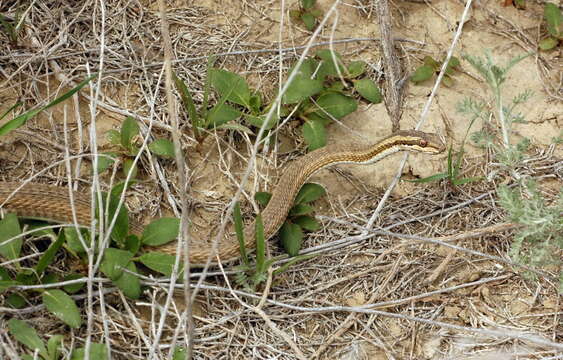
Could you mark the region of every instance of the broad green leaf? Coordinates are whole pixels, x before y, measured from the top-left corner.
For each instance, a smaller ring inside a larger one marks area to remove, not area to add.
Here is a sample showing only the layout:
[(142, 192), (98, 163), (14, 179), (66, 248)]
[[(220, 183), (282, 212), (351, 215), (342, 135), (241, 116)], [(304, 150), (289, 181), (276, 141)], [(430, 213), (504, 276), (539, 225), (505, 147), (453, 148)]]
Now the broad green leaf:
[(174, 144), (169, 140), (165, 139), (158, 139), (148, 145), (149, 150), (153, 153), (159, 156), (161, 156), (167, 158), (174, 158), (175, 154), (174, 148)]
[(72, 328), (79, 328), (81, 324), (81, 320), (80, 313), (73, 299), (61, 290), (55, 289), (50, 289), (42, 293), (43, 303), (50, 312), (54, 314), (54, 315)]
[(302, 129), (303, 136), (305, 140), (308, 145), (308, 150), (311, 151), (322, 147), (326, 145), (326, 133), (325, 126), (322, 121), (316, 120), (308, 120), (303, 124)]
[[(296, 74), (295, 78), (302, 78), (311, 79), (316, 70), (319, 65), (318, 61), (313, 58), (307, 58), (302, 62), (297, 74)], [(296, 65), (297, 65), (297, 61), (290, 69), (287, 74), (291, 74), (294, 70)]]
[(241, 112), (229, 105), (222, 103), (224, 104), (218, 104), (214, 107), (208, 112), (206, 121), (207, 127), (211, 128), (220, 126), (226, 123), (236, 119), (241, 116)]
[(139, 250), (141, 246), (141, 241), (139, 237), (136, 235), (132, 234), (127, 236), (125, 244), (125, 249), (129, 251), (134, 254), (136, 254)]
[(95, 77), (98, 75), (94, 74), (84, 80), (75, 87), (66, 93), (59, 97), (54, 100), (47, 105), (43, 107), (37, 109), (31, 110), (9, 121), (5, 124), (0, 127), (0, 136), (4, 135), (13, 130), (25, 124), (28, 120), (32, 118), (39, 113), (43, 111), (64, 101), (69, 98), (77, 92)]
[(114, 129), (111, 129), (106, 132), (106, 138), (110, 144), (111, 143), (113, 145), (120, 145), (121, 143), (121, 136), (120, 132)]
[(423, 65), (415, 70), (415, 73), (411, 76), (411, 80), (412, 82), (419, 83), (429, 79), (432, 77), (435, 71), (431, 66), (427, 65)]
[(121, 145), (126, 149), (131, 150), (133, 146), (132, 142), (133, 138), (139, 134), (139, 126), (136, 120), (132, 116), (128, 116), (124, 121), (121, 127), (120, 136)]
[(300, 226), (286, 221), (282, 226), (280, 230), (280, 237), (282, 245), (289, 256), (297, 256), (301, 248), (303, 238), (303, 234), (302, 230)]
[(557, 5), (553, 3), (547, 2), (544, 6), (544, 17), (546, 21), (548, 31), (551, 36), (558, 38), (562, 38), (563, 34), (563, 16), (560, 9)]
[(433, 70), (437, 70), (440, 69), (441, 65), (438, 61), (434, 60), (431, 56), (425, 56), (423, 60), (424, 65), (431, 67)]
[[(81, 253), (86, 252), (80, 240), (79, 235), (74, 227), (65, 227), (63, 230), (66, 239), (67, 245), (71, 250), (77, 253)], [(86, 244), (86, 246), (90, 246), (91, 242), (91, 238), (89, 234), (86, 230), (81, 230), (82, 237)]]
[(301, 10), (295, 9), (291, 9), (290, 11), (289, 9), (289, 14), (290, 18), (294, 21), (298, 21), (300, 18), (301, 14)]
[(11, 280), (0, 280), (0, 293), (14, 286), (18, 285), (22, 285), (19, 281)]
[(309, 205), (305, 204), (299, 204), (295, 205), (290, 209), (289, 216), (299, 216), (309, 214), (313, 212), (314, 208)]
[(9, 295), (6, 299), (6, 303), (11, 307), (16, 309), (23, 308), (26, 304), (25, 297), (24, 299), (21, 295), (14, 293)]
[(540, 39), (539, 46), (540, 49), (545, 51), (550, 50), (554, 48), (558, 45), (559, 41), (553, 37), (549, 37), (541, 40)]
[(327, 117), (326, 113), (330, 114), (333, 118), (339, 119), (357, 110), (357, 104), (356, 100), (350, 97), (337, 93), (328, 93), (319, 97), (316, 102), (317, 106), (322, 110), (316, 112), (319, 116), (323, 117)]
[[(70, 294), (73, 294), (79, 291), (86, 285), (83, 281), (82, 283), (78, 283), (66, 285), (63, 287), (64, 291)], [(63, 281), (67, 281), (80, 279), (84, 277), (83, 276), (79, 274), (67, 274), (63, 279)]]
[(460, 65), (460, 61), (457, 57), (453, 56), (452, 56), (446, 68), (446, 71), (451, 70), (452, 70)]
[(60, 282), (60, 278), (54, 273), (48, 273), (41, 277), (40, 282), (42, 284), (53, 284), (59, 282)]
[(316, 19), (311, 13), (307, 12), (301, 15), (301, 20), (304, 24), (307, 30), (312, 31), (315, 29), (316, 23)]
[(312, 8), (315, 4), (316, 0), (301, 0), (301, 4), (302, 8), (306, 10)]
[(257, 202), (262, 206), (264, 207), (267, 206), (267, 205), (270, 200), (272, 196), (272, 194), (268, 192), (256, 192), (256, 193), (254, 197)]
[[(264, 123), (266, 119), (267, 115), (263, 114), (265, 115), (260, 115), (256, 116), (252, 115), (245, 115), (245, 119), (252, 125), (258, 128), (261, 128)], [(279, 120), (279, 116), (274, 112), (269, 121), (265, 126), (265, 130), (269, 130), (276, 126), (278, 124)]]
[(53, 261), (57, 252), (62, 246), (66, 240), (64, 231), (61, 231), (56, 241), (51, 244), (41, 257), (35, 267), (36, 272), (39, 274), (43, 273), (43, 272)]
[(300, 216), (292, 220), (294, 223), (300, 226), (304, 229), (310, 231), (315, 231), (319, 230), (321, 226), (320, 225), (315, 219), (309, 216)]
[(363, 78), (354, 82), (354, 87), (362, 97), (369, 101), (373, 103), (380, 103), (382, 100), (382, 96), (379, 89), (373, 80), (367, 78)]
[[(166, 276), (171, 276), (174, 268), (176, 257), (168, 254), (157, 252), (149, 252), (140, 256), (139, 261), (150, 269), (154, 271), (158, 272)], [(181, 263), (179, 271), (181, 272), (184, 270)]]
[(124, 250), (113, 248), (107, 248), (104, 252), (103, 259), (100, 268), (103, 273), (109, 278), (114, 281), (120, 278), (123, 274), (123, 268), (125, 268), (133, 257), (133, 253)]
[(36, 330), (28, 325), (23, 321), (15, 319), (8, 320), (8, 330), (11, 335), (19, 342), (28, 347), (31, 351), (35, 351), (35, 349), (38, 349), (40, 355), (45, 358), (48, 358), (48, 354), (44, 344), (37, 334)]
[(141, 240), (144, 245), (157, 246), (162, 245), (174, 240), (178, 237), (179, 231), (180, 221), (178, 218), (168, 217), (164, 217), (155, 220), (145, 227)]
[(316, 200), (326, 195), (326, 190), (321, 185), (314, 183), (307, 183), (303, 185), (298, 193), (294, 202), (296, 204), (308, 203)]
[[(315, 55), (322, 60), (321, 68), (319, 69), (317, 78), (323, 80), (327, 76), (335, 77), (338, 76), (338, 72), (334, 62), (333, 55), (332, 57), (333, 52), (328, 49), (322, 49), (317, 51)], [(334, 57), (336, 60), (341, 74), (345, 76), (345, 71), (340, 54), (338, 52), (334, 52)]]
[(176, 346), (173, 354), (172, 360), (187, 360), (187, 353), (185, 348), (180, 346)]
[(118, 156), (118, 154), (113, 152), (105, 152), (100, 155), (105, 155), (103, 156), (98, 156), (97, 167), (98, 174), (100, 174), (107, 170), (115, 161), (115, 160)]
[(7, 280), (11, 280), (11, 277), (8, 270), (2, 267), (0, 267), (0, 281)]
[(123, 162), (123, 174), (126, 178), (131, 170), (131, 174), (130, 179), (135, 179), (137, 175), (138, 169), (132, 158), (126, 158)]
[(348, 77), (351, 78), (355, 78), (363, 74), (364, 73), (367, 66), (366, 62), (362, 61), (352, 61), (348, 67)]
[[(118, 210), (119, 201), (124, 184), (122, 183), (115, 186), (112, 190), (109, 197), (109, 202), (107, 218), (107, 222), (103, 222), (108, 229), (117, 213), (117, 216), (111, 232), (111, 238), (119, 244), (124, 244), (129, 231), (129, 226), (128, 211), (124, 203), (122, 203)], [(106, 209), (105, 204), (108, 198), (107, 193), (103, 192), (102, 195), (102, 200), (104, 203), (104, 210)], [(99, 212), (98, 206), (96, 206), (96, 216), (99, 220), (98, 210)]]
[(262, 98), (259, 92), (256, 93), (250, 97), (250, 109), (253, 113), (257, 113), (259, 112), (262, 105)]
[(20, 254), (23, 241), (21, 237), (16, 239), (12, 239), (12, 238), (21, 234), (21, 230), (19, 222), (17, 217), (14, 213), (6, 214), (2, 220), (0, 220), (0, 255), (1, 255), (10, 260), (18, 258)]
[(60, 351), (59, 350), (60, 344), (61, 344), (64, 337), (61, 335), (54, 335), (49, 338), (47, 345), (48, 352), (50, 356), (50, 360), (58, 360), (59, 358)]
[[(95, 343), (91, 343), (89, 354), (89, 358), (92, 360), (108, 360), (107, 350), (104, 344)], [(72, 353), (71, 360), (85, 360), (86, 350), (83, 346), (82, 348), (75, 349)]]
[(311, 79), (307, 77), (301, 77), (296, 76), (293, 80), (290, 85), (287, 89), (282, 98), (282, 104), (294, 104), (304, 100), (310, 97), (319, 93), (323, 89), (323, 85), (321, 80)]
[(222, 96), (227, 96), (227, 100), (245, 107), (251, 109), (250, 99), (251, 95), (247, 82), (243, 77), (235, 73), (223, 69), (211, 68), (209, 73), (210, 77), (210, 82), (217, 92)]
[[(141, 292), (140, 279), (135, 275), (131, 274), (127, 272), (122, 272), (122, 274), (117, 280), (113, 280), (113, 283), (128, 297), (132, 299), (139, 299)], [(132, 261), (126, 265), (126, 269), (132, 272), (136, 273), (137, 269), (134, 263)]]

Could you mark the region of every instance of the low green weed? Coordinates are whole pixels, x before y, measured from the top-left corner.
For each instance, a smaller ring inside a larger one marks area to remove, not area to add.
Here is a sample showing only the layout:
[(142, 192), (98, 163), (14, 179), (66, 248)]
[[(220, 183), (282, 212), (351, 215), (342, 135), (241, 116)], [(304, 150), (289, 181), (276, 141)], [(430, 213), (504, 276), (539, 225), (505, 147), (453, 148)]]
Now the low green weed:
[(293, 21), (298, 22), (302, 22), (308, 31), (313, 31), (316, 27), (318, 23), (318, 19), (322, 18), (323, 14), (321, 10), (316, 7), (316, 0), (300, 0), (298, 9), (294, 9), (289, 11), (290, 16)]
[[(409, 79), (416, 84), (419, 84), (423, 82), (432, 78), (433, 76), (438, 74), (441, 68), (443, 61), (439, 62), (435, 60), (430, 56), (425, 56), (423, 60), (423, 65), (417, 68), (414, 73)], [(452, 56), (446, 68), (442, 83), (446, 86), (450, 87), (454, 85), (454, 81), (453, 76), (455, 75), (460, 64), (459, 58)]]
[(547, 2), (544, 5), (544, 17), (548, 34), (547, 37), (543, 38), (539, 43), (539, 48), (544, 51), (551, 50), (557, 47), (563, 40), (563, 15), (561, 11), (557, 5), (553, 3)]

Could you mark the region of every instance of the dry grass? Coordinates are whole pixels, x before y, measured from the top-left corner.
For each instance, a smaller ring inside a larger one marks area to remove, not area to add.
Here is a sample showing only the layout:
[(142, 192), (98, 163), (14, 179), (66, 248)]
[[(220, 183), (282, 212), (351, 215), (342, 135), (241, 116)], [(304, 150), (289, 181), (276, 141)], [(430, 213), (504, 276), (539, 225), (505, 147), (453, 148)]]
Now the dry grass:
[[(323, 230), (309, 235), (305, 251), (319, 255), (272, 279), (257, 295), (240, 292), (229, 269), (210, 269), (201, 284), (194, 283), (201, 275), (194, 271), (190, 286), (198, 288), (194, 306), (194, 358), (235, 358), (446, 359), (555, 359), (562, 354), (561, 298), (557, 294), (556, 269), (542, 269), (536, 281), (525, 281), (523, 268), (511, 263), (506, 256), (514, 227), (504, 224), (504, 214), (495, 201), (495, 183), (481, 182), (457, 189), (434, 184), (413, 187), (408, 195), (399, 196), (373, 188), (346, 174), (352, 186), (362, 189), (353, 195), (329, 194), (322, 220)], [(18, 48), (7, 44), (7, 38), (0, 34), (0, 48), (11, 50), (0, 55), (1, 107), (21, 99), (28, 106), (43, 103), (92, 72), (101, 72), (102, 85), (30, 123), (5, 139), (0, 148), (1, 177), (6, 180), (25, 179), (69, 155), (85, 155), (83, 160), (72, 163), (70, 175), (64, 165), (49, 168), (37, 181), (64, 185), (69, 174), (77, 188), (84, 189), (97, 180), (90, 177), (90, 155), (104, 150), (103, 131), (116, 126), (125, 115), (131, 115), (143, 122), (143, 137), (169, 137), (174, 128), (169, 116), (163, 65), (163, 46), (158, 8), (150, 2), (34, 2), (27, 13)], [(255, 148), (251, 137), (230, 132), (210, 133), (205, 142), (197, 147), (185, 114), (176, 103), (181, 122), (178, 137), (187, 156), (186, 184), (180, 183), (175, 164), (145, 154), (139, 159), (144, 179), (128, 193), (127, 203), (132, 215), (146, 220), (164, 214), (180, 215), (182, 188), (188, 188), (187, 199), (194, 226), (204, 238), (211, 238), (218, 228), (218, 219), (229, 220), (227, 207), (238, 188), (246, 201), (245, 214), (253, 214), (250, 204), (254, 192), (272, 186), (272, 179), (288, 160), (299, 155), (274, 143)], [(274, 99), (281, 74), (310, 47), (303, 46), (311, 35), (271, 14), (291, 5), (269, 1), (210, 3), (201, 6), (167, 7), (173, 65), (201, 103), (207, 55), (219, 54), (216, 65), (243, 74), (253, 86)], [(110, 345), (113, 359), (166, 359), (171, 343), (187, 344), (185, 282), (148, 276), (142, 279), (146, 287), (141, 301), (127, 300), (109, 281), (90, 273), (91, 293), (75, 296), (89, 325), (72, 332), (52, 317), (29, 291), (29, 305), (17, 311), (3, 304), (6, 293), (0, 293), (0, 329), (13, 317), (26, 320), (43, 335), (64, 334), (66, 348), (83, 346), (85, 339)], [(528, 175), (544, 179), (544, 196), (549, 199), (555, 198), (562, 179), (561, 162), (550, 149), (538, 149), (527, 165)], [(358, 37), (333, 45), (346, 56), (377, 48), (377, 44)], [(4, 331), (0, 330), (0, 356), (15, 359), (24, 349)], [(62, 251), (51, 271), (60, 275), (86, 269)], [(550, 96), (561, 99), (548, 62), (540, 56), (537, 64)], [(370, 16), (373, 9), (367, 2), (351, 1), (336, 9), (340, 15), (354, 7), (363, 16)], [(463, 167), (481, 175), (489, 165), (476, 157)], [(314, 43), (322, 43), (335, 38), (331, 19)], [(27, 2), (8, 1), (0, 4), (0, 10), (12, 15)], [(45, 242), (26, 242), (25, 256), (44, 252)], [(293, 139), (295, 130), (290, 122), (275, 131)], [(104, 177), (99, 180), (106, 188), (114, 178)], [(518, 35), (527, 50), (531, 38)], [(407, 45), (417, 41), (405, 39), (403, 50), (412, 51)], [(374, 74), (380, 71), (380, 65), (373, 61)], [(88, 125), (96, 125), (97, 132), (89, 132)], [(254, 160), (258, 170), (246, 168)], [(252, 181), (241, 181), (247, 171)], [(291, 141), (291, 148), (303, 146), (296, 141)], [(70, 136), (64, 137), (63, 120)], [(260, 40), (265, 34), (277, 40)], [(271, 247), (274, 256), (280, 252), (276, 246)], [(501, 34), (513, 34), (502, 27)]]

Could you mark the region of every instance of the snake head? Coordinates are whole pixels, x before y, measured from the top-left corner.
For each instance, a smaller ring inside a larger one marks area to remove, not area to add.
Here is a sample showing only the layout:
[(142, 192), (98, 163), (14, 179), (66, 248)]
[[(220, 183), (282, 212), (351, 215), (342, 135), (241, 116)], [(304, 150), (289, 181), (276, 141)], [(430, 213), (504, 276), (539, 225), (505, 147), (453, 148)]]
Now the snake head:
[(444, 152), (446, 148), (445, 143), (440, 135), (433, 133), (428, 133), (416, 130), (401, 130), (394, 134), (403, 145), (407, 147), (407, 150), (424, 153), (433, 154), (438, 154)]

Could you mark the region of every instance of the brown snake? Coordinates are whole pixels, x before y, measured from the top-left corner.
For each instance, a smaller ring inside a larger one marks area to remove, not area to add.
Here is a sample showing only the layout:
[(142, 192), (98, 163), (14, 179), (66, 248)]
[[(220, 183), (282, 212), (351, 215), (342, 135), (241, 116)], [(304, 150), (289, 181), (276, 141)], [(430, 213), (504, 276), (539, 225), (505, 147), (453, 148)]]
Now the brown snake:
[[(412, 130), (404, 130), (395, 133), (371, 145), (351, 144), (327, 146), (309, 153), (289, 164), (284, 170), (268, 204), (262, 213), (265, 239), (269, 239), (277, 232), (283, 223), (301, 187), (312, 174), (321, 169), (332, 165), (345, 163), (364, 164), (374, 163), (389, 155), (399, 151), (411, 151), (432, 154), (444, 152), (445, 146), (439, 135)], [(73, 223), (70, 192), (65, 188), (41, 184), (29, 183), (21, 187), (21, 183), (0, 182), (0, 206), (4, 211), (13, 212), (22, 217), (39, 218), (62, 223)], [(72, 200), (75, 206), (78, 225), (87, 226), (91, 223), (91, 196), (77, 192), (73, 192)], [(210, 258), (214, 261), (210, 245), (193, 242), (188, 249), (191, 264), (203, 264)], [(238, 241), (230, 236), (219, 244), (217, 253), (221, 261), (229, 261), (238, 256), (239, 246)], [(255, 247), (253, 223), (246, 228), (245, 239), (247, 250)], [(174, 254), (177, 247), (173, 242), (157, 248), (163, 252)], [(142, 225), (131, 221), (130, 226), (132, 232), (139, 235), (142, 233)]]

